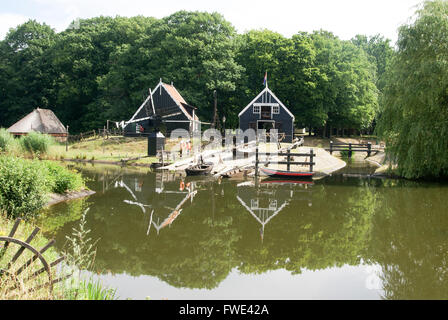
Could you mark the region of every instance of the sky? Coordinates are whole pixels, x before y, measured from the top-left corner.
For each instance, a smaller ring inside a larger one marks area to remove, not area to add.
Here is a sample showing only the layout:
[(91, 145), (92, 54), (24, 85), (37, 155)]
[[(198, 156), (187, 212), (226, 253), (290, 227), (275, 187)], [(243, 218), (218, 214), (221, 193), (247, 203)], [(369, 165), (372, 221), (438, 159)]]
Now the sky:
[(357, 34), (371, 35), (380, 34), (389, 39), (394, 43), (397, 39), (397, 30), (400, 25), (408, 22), (415, 12), (417, 6), (423, 0), (286, 0), (126, 0), (1, 0), (0, 15), (0, 40), (4, 38), (9, 29), (13, 28), (29, 19), (34, 19), (40, 22), (44, 22), (59, 32), (67, 28), (71, 22), (79, 18), (89, 18), (97, 16), (132, 16), (141, 15), (162, 18), (180, 10), (196, 11), (219, 12), (236, 28), (239, 33), (254, 29), (267, 29), (278, 32), (288, 37), (300, 31), (310, 32), (322, 29), (332, 32), (343, 40), (349, 40)]

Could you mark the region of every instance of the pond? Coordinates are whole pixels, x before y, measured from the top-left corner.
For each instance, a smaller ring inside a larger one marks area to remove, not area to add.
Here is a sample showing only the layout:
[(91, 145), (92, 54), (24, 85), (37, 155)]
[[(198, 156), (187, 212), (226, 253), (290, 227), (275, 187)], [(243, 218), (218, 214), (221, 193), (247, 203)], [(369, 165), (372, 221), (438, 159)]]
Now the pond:
[(87, 166), (81, 167), (84, 176), (89, 177), (88, 186), (98, 193), (88, 198), (55, 205), (45, 212), (44, 224), (47, 236), (55, 238), (59, 249), (66, 243), (65, 239), (79, 223), (82, 212), (89, 207), (86, 226), (91, 230), (88, 236), (97, 241), (97, 253), (93, 269), (88, 271), (106, 285), (117, 289), (119, 298), (146, 299), (279, 299), (448, 299), (447, 257), (448, 239), (448, 185), (437, 183), (423, 183), (400, 180), (366, 178), (362, 174), (372, 170), (355, 164), (332, 176), (314, 182), (288, 183), (276, 181), (190, 179), (171, 173), (156, 173), (128, 168)]

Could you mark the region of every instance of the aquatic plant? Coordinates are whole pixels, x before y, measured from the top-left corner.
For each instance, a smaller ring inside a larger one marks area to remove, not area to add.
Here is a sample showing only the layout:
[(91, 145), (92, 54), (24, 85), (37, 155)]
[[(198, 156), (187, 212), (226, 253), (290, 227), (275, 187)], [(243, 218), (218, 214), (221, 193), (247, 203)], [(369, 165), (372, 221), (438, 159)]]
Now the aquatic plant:
[(79, 290), (80, 293), (78, 297), (87, 300), (116, 300), (117, 298), (116, 293), (116, 289), (109, 288), (105, 287), (100, 280), (93, 281), (95, 280), (91, 279), (81, 282)]
[(116, 299), (116, 290), (104, 287), (102, 283), (98, 280), (96, 281), (91, 277), (87, 279), (82, 279), (81, 271), (91, 269), (94, 263), (96, 254), (96, 245), (99, 239), (94, 241), (87, 235), (92, 231), (86, 227), (86, 218), (89, 208), (87, 208), (83, 213), (77, 228), (72, 228), (72, 232), (71, 236), (65, 236), (68, 242), (65, 246), (64, 255), (66, 256), (67, 264), (74, 276), (70, 279), (70, 283), (65, 287), (66, 297), (72, 300), (112, 300)]

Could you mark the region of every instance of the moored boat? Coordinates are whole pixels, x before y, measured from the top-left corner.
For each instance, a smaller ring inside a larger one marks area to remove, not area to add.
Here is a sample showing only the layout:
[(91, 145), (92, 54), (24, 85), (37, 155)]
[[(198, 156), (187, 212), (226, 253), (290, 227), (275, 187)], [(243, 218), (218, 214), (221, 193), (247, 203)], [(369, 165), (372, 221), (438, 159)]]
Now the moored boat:
[(302, 185), (313, 185), (313, 182), (311, 181), (302, 180), (290, 179), (279, 180), (274, 178), (267, 178), (260, 182), (262, 184), (284, 185), (289, 185), (293, 184)]
[(293, 178), (293, 179), (300, 178), (312, 178), (314, 174), (314, 172), (301, 172), (287, 171), (275, 169), (268, 168), (264, 167), (260, 167), (260, 171), (269, 176), (272, 177)]
[(191, 176), (206, 175), (210, 173), (212, 171), (213, 165), (212, 163), (202, 163), (200, 164), (191, 166), (191, 167), (185, 169), (187, 176)]

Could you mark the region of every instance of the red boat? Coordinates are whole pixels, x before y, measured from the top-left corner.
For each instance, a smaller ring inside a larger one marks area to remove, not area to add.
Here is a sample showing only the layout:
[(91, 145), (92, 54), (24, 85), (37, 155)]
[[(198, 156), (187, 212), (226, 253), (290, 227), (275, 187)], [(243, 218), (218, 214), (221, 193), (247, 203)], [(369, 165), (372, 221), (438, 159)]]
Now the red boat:
[(301, 172), (285, 171), (276, 169), (272, 169), (264, 167), (260, 167), (261, 172), (262, 172), (266, 175), (273, 177), (292, 178), (304, 178), (306, 177), (310, 178), (315, 174), (312, 172)]
[(274, 180), (276, 179), (271, 180), (271, 177), (260, 182), (262, 184), (277, 184), (281, 185), (286, 184), (297, 184), (301, 185), (304, 184), (309, 185), (313, 185), (313, 182), (311, 181), (297, 180), (290, 179), (280, 180)]

